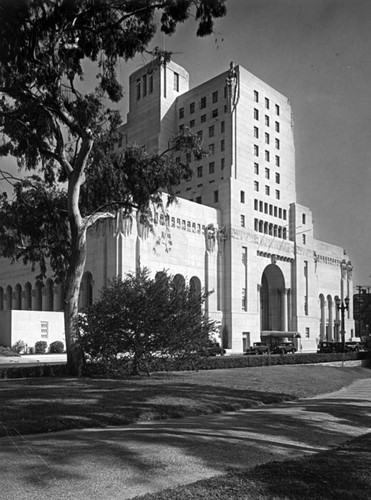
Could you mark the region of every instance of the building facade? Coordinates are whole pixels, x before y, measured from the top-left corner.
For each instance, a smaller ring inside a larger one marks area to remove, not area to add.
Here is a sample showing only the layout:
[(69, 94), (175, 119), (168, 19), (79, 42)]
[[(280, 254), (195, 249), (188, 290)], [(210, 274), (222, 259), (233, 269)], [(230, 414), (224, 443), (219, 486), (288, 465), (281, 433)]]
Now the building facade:
[[(314, 351), (320, 339), (340, 340), (340, 322), (334, 299), (349, 296), (353, 304), (352, 263), (342, 248), (314, 239), (312, 212), (297, 202), (292, 110), (288, 99), (242, 67), (231, 65), (225, 72), (194, 88), (189, 87), (189, 75), (185, 69), (171, 61), (166, 63), (157, 59), (131, 74), (129, 84), (129, 111), (126, 123), (122, 126), (119, 147), (134, 143), (161, 152), (167, 148), (169, 139), (187, 127), (198, 134), (209, 154), (199, 162), (184, 153), (177, 160), (191, 163), (193, 174), (191, 181), (183, 181), (176, 189), (177, 201), (164, 211), (153, 210), (153, 233), (142, 227), (137, 216), (125, 218), (119, 213), (115, 220), (102, 221), (90, 231), (88, 239), (88, 258), (81, 299), (82, 304), (90, 303), (107, 280), (134, 270), (139, 266), (147, 267), (155, 274), (165, 269), (195, 287), (213, 291), (205, 305), (206, 312), (221, 323), (221, 343), (231, 353), (243, 352), (254, 340), (275, 343), (292, 338), (300, 351)], [(10, 268), (9, 263), (2, 261), (0, 271), (0, 309), (23, 309), (23, 302), (33, 309), (56, 310), (60, 305), (60, 289), (38, 283), (19, 266)], [(351, 306), (346, 318), (346, 339), (354, 335), (353, 312)], [(27, 286), (31, 295), (45, 297), (34, 304), (27, 298)]]

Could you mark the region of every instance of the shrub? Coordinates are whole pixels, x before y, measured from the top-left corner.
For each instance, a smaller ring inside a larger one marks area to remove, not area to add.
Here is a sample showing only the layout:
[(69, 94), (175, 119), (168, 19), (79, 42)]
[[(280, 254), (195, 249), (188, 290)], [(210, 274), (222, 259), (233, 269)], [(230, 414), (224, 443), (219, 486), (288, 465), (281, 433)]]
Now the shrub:
[(38, 354), (44, 354), (46, 351), (47, 346), (47, 342), (45, 341), (37, 341), (35, 344), (35, 353)]
[(19, 356), (19, 354), (14, 351), (14, 350), (9, 347), (1, 346), (0, 344), (0, 356)]
[(22, 340), (18, 340), (12, 347), (13, 351), (14, 351), (18, 354), (26, 353), (27, 351), (27, 344)]
[(64, 343), (61, 341), (53, 341), (49, 346), (49, 352), (52, 353), (63, 353), (64, 351)]

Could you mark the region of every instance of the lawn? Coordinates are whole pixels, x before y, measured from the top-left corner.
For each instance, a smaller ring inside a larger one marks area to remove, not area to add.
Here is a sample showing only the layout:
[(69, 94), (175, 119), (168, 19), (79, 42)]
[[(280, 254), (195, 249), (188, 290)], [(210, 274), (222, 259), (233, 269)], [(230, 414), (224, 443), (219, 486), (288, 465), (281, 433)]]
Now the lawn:
[(287, 500), (291, 499), (320, 500), (369, 500), (371, 488), (371, 433), (352, 440), (336, 449), (323, 452), (302, 459), (279, 462), (270, 462), (242, 472), (235, 472), (154, 494), (150, 494), (138, 497), (142, 500), (253, 500)]
[(159, 373), (150, 377), (132, 378), (118, 380), (58, 378), (43, 378), (0, 380), (0, 436), (11, 434), (28, 434), (57, 431), (66, 429), (123, 425), (145, 420), (173, 418), (214, 413), (229, 410), (251, 407), (262, 404), (277, 403), (281, 401), (331, 392), (352, 383), (355, 379), (371, 377), (371, 372), (368, 368), (355, 367), (297, 366), (293, 365), (192, 372)]

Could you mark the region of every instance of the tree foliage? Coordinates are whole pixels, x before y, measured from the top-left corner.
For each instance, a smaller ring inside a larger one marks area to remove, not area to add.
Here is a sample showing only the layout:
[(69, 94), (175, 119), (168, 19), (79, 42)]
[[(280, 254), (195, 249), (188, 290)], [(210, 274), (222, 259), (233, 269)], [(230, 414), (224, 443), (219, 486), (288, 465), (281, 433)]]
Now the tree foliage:
[(162, 272), (157, 278), (151, 278), (148, 269), (142, 269), (136, 274), (128, 274), (123, 280), (115, 279), (101, 291), (100, 298), (90, 307), (84, 310), (79, 319), (80, 335), (80, 343), (83, 350), (90, 360), (103, 364), (109, 370), (115, 368), (119, 364), (131, 360), (133, 373), (137, 373), (141, 367), (148, 367), (154, 357), (182, 358), (199, 353), (202, 348), (208, 345), (209, 335), (215, 331), (216, 323), (208, 319), (202, 314), (201, 307), (207, 296), (205, 292), (192, 290), (189, 286), (179, 284), (178, 280), (166, 272)]
[[(127, 212), (138, 206), (143, 212), (151, 201), (159, 201), (158, 191), (160, 187), (168, 187), (185, 175), (190, 175), (186, 165), (175, 167), (170, 154), (150, 153), (133, 148), (119, 156), (112, 152), (115, 130), (117, 133), (118, 115), (105, 105), (107, 98), (116, 104), (124, 94), (116, 72), (120, 60), (126, 60), (146, 51), (157, 29), (171, 35), (179, 24), (192, 16), (196, 19), (198, 37), (212, 33), (214, 19), (225, 15), (225, 0), (16, 0), (1, 0), (0, 5), (0, 132), (2, 136), (0, 156), (11, 155), (17, 158), (19, 166), (38, 173), (16, 185), (14, 201), (2, 196), (0, 202), (1, 217), (4, 227), (0, 232), (0, 250), (4, 256), (40, 267), (41, 274), (45, 274), (47, 260), (51, 263), (58, 278), (64, 280), (65, 323), (67, 360), (70, 373), (77, 373), (81, 367), (82, 357), (77, 342), (76, 322), (79, 292), (86, 259), (86, 231), (100, 218), (109, 216), (102, 208), (124, 206)], [(87, 92), (82, 84), (87, 61), (96, 69), (96, 88)], [(197, 146), (192, 133), (174, 140), (174, 148)], [(27, 221), (22, 223), (22, 213)]]

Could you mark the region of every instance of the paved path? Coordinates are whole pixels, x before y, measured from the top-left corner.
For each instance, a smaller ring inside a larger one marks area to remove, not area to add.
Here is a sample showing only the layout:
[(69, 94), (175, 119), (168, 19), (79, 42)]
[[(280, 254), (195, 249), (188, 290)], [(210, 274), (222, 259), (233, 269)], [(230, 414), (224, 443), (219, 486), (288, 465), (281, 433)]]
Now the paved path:
[(332, 394), (305, 400), (217, 415), (138, 424), (121, 428), (91, 429), (13, 438), (0, 438), (0, 500), (58, 499), (89, 500), (107, 500), (126, 499), (148, 492), (152, 492), (224, 473), (231, 468), (250, 467), (272, 460), (284, 460), (314, 453), (339, 444), (353, 437), (370, 432), (371, 416), (371, 379), (363, 379), (347, 388)]

